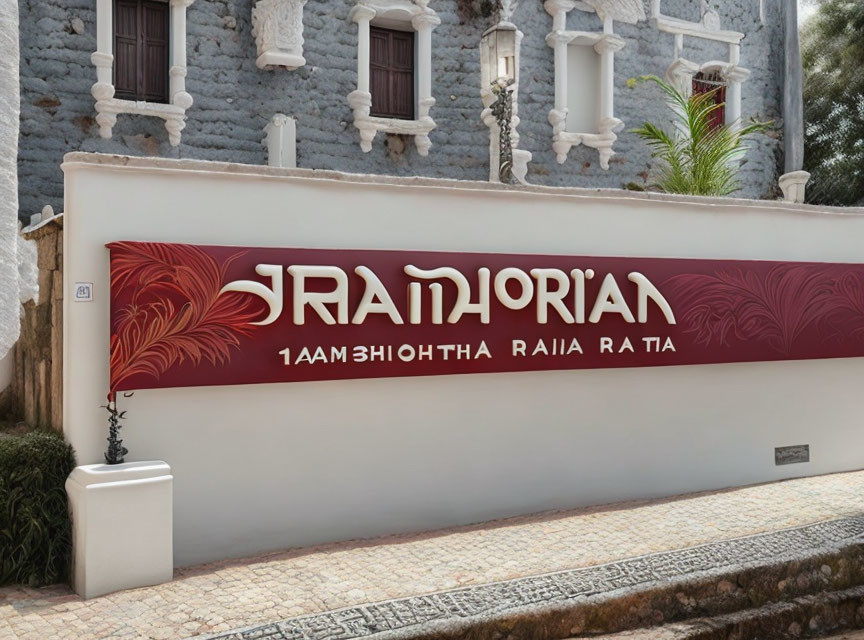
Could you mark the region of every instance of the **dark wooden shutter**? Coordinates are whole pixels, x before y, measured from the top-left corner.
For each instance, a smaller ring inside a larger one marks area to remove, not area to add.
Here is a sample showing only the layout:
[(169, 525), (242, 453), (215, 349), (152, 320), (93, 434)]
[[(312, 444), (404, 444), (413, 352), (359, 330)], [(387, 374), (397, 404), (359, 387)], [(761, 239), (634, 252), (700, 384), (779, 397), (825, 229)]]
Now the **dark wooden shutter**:
[(725, 119), (726, 83), (720, 78), (718, 74), (707, 74), (700, 72), (693, 77), (692, 86), (693, 95), (697, 95), (714, 91), (713, 102), (722, 106), (712, 113), (711, 128), (715, 129), (724, 125)]
[(137, 94), (138, 40), (139, 29), (138, 22), (138, 0), (115, 0), (113, 17), (115, 34), (114, 41), (114, 73), (115, 97), (135, 100)]
[(414, 32), (408, 32), (370, 27), (370, 91), (372, 95), (372, 103), (371, 114), (375, 116), (405, 119), (415, 119), (414, 82)]
[(168, 3), (160, 0), (114, 0), (114, 72), (115, 96), (119, 98), (164, 103), (168, 103), (169, 84), (168, 80), (169, 50), (170, 8)]
[(142, 1), (143, 33), (142, 41), (143, 53), (143, 93), (145, 100), (156, 102), (168, 102), (169, 86), (168, 88), (169, 66), (168, 54), (169, 48), (169, 15), (170, 7), (168, 3), (151, 0)]
[(389, 101), (389, 38), (387, 30), (371, 27), (370, 32), (370, 91), (372, 98), (371, 115), (389, 115), (390, 106)]

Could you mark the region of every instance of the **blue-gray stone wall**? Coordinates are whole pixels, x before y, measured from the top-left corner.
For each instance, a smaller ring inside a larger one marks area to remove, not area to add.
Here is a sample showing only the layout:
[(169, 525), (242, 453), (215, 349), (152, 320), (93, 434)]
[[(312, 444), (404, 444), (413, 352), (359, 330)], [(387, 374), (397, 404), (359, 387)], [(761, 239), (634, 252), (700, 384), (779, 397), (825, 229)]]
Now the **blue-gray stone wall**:
[[(252, 0), (196, 0), (187, 11), (188, 92), (194, 97), (179, 147), (170, 147), (162, 119), (120, 114), (111, 140), (100, 139), (90, 89), (96, 78), (90, 55), (95, 49), (95, 0), (20, 0), (21, 57), (20, 212), (25, 219), (48, 203), (62, 211), (62, 155), (74, 150), (266, 164), (263, 130), (273, 113), (282, 112), (297, 119), (297, 156), (299, 167), (355, 172), (484, 180), (488, 178), (489, 131), (481, 122), (479, 39), (492, 20), (463, 10), (458, 0), (430, 0), (442, 23), (433, 32), (433, 94), (438, 102), (431, 112), (438, 126), (430, 135), (433, 145), (428, 157), (419, 157), (411, 140), (403, 145), (379, 133), (370, 153), (362, 153), (346, 97), (356, 86), (357, 26), (348, 20), (351, 0), (309, 0), (304, 9), (305, 66), (295, 71), (258, 69), (251, 20)], [(648, 20), (635, 26), (615, 22), (615, 31), (625, 39), (626, 47), (615, 56), (615, 115), (625, 121), (609, 171), (600, 168), (596, 150), (574, 146), (566, 163), (558, 165), (551, 147), (551, 128), (547, 119), (554, 97), (553, 51), (544, 41), (553, 21), (539, 0), (521, 0), (513, 20), (525, 34), (521, 50), (520, 123), (521, 146), (534, 154), (527, 179), (535, 184), (619, 188), (629, 183), (647, 184), (652, 163), (648, 149), (629, 129), (647, 121), (667, 123), (670, 115), (657, 87), (641, 84), (629, 89), (627, 79), (646, 74), (662, 75), (672, 59), (674, 36), (657, 31)], [(759, 21), (759, 0), (725, 0), (717, 5), (723, 28), (744, 32), (740, 63), (753, 72), (743, 87), (742, 114), (780, 122), (782, 101), (783, 21), (778, 0), (766, 0), (766, 24)], [(774, 196), (782, 136), (774, 132), (754, 139), (741, 173), (741, 195), (758, 198)], [(696, 62), (729, 59), (727, 46), (687, 37), (684, 56)], [(663, 0), (664, 14), (698, 21), (700, 0)], [(568, 16), (568, 29), (601, 30), (595, 15), (575, 10)]]

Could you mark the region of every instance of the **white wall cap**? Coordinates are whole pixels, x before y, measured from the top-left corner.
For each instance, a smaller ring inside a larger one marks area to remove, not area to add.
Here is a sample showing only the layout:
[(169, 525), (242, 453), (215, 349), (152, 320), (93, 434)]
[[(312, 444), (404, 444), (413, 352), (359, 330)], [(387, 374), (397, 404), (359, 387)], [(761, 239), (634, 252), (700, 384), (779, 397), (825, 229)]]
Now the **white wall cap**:
[(160, 478), (171, 475), (171, 467), (164, 461), (143, 461), (141, 462), (129, 462), (115, 465), (101, 464), (95, 464), (79, 466), (74, 469), (67, 480), (67, 489), (69, 484), (74, 484), (83, 488), (94, 485)]
[[(791, 203), (774, 200), (758, 200), (739, 197), (716, 197), (670, 194), (659, 192), (642, 192), (610, 188), (565, 187), (532, 185), (528, 186), (508, 186), (490, 182), (414, 176), (400, 176), (348, 173), (325, 169), (283, 168), (217, 161), (126, 156), (88, 152), (69, 152), (64, 157), (61, 168), (67, 175), (79, 169), (99, 169), (111, 171), (132, 171), (140, 173), (175, 173), (179, 175), (219, 175), (220, 179), (282, 181), (311, 180), (345, 184), (363, 184), (386, 188), (444, 189), (463, 192), (486, 192), (491, 196), (535, 198), (543, 197), (603, 200), (612, 203), (624, 201), (634, 203), (664, 202), (674, 206), (693, 206), (729, 208), (744, 207), (769, 213), (778, 212), (794, 212), (818, 216), (847, 216), (864, 215), (864, 207), (842, 207)], [(639, 210), (634, 210), (634, 215), (640, 215)]]

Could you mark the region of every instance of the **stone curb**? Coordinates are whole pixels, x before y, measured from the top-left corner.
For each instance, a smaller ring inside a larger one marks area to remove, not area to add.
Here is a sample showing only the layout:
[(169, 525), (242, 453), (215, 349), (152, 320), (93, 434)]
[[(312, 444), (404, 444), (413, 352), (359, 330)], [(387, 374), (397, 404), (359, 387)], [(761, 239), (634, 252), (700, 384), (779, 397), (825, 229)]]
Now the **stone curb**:
[[(811, 638), (864, 629), (864, 586), (858, 586), (847, 590), (821, 593), (799, 597), (791, 601), (772, 603), (760, 608), (741, 611), (713, 618), (689, 620), (652, 629), (641, 629), (601, 636), (590, 636), (594, 640), (739, 640), (743, 638)], [(568, 640), (586, 640), (589, 636), (582, 636)]]
[(864, 516), (857, 516), (648, 555), (600, 565), (429, 594), (360, 605), (197, 638), (201, 640), (350, 640), (373, 637), (377, 640), (427, 640), (517, 638), (521, 640), (563, 638), (583, 633), (609, 633), (698, 616), (717, 615), (807, 594), (816, 589), (842, 589), (864, 582)]

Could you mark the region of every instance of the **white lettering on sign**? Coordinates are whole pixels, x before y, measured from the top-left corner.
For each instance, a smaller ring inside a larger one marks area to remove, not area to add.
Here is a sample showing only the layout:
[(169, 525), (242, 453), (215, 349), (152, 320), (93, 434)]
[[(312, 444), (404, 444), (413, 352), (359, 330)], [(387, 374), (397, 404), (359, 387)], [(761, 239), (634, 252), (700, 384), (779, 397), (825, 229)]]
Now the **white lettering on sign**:
[[(369, 315), (386, 315), (394, 325), (404, 324), (406, 315), (410, 324), (419, 325), (426, 319), (436, 324), (456, 324), (466, 315), (477, 315), (482, 325), (491, 323), (491, 291), (506, 309), (521, 310), (535, 303), (537, 324), (547, 324), (553, 314), (568, 324), (600, 323), (604, 316), (615, 314), (628, 323), (647, 324), (651, 302), (659, 310), (667, 324), (675, 326), (676, 322), (671, 306), (656, 286), (640, 272), (630, 272), (627, 277), (636, 294), (636, 314), (630, 307), (614, 275), (607, 272), (590, 302), (587, 283), (596, 277), (593, 269), (572, 269), (569, 274), (557, 268), (538, 268), (527, 271), (512, 266), (501, 270), (493, 278), (490, 269), (481, 266), (476, 273), (476, 292), (464, 273), (450, 266), (425, 270), (409, 264), (404, 267), (404, 273), (415, 280), (408, 282), (407, 309), (400, 312), (386, 286), (371, 268), (359, 265), (353, 270), (363, 281), (363, 294), (353, 314), (349, 313), (349, 280), (345, 271), (335, 266), (292, 265), (286, 268), (278, 265), (260, 264), (255, 267), (256, 274), (270, 279), (269, 286), (252, 280), (237, 280), (224, 286), (222, 292), (233, 291), (250, 293), (262, 298), (270, 310), (266, 318), (251, 324), (268, 326), (282, 315), (284, 302), (283, 270), (291, 275), (293, 284), (291, 316), (295, 325), (305, 325), (307, 307), (328, 325), (347, 324), (362, 325)], [(456, 287), (456, 299), (448, 313), (444, 308), (443, 282)], [(307, 283), (310, 279), (330, 281), (333, 290), (325, 292), (308, 290)], [(648, 351), (675, 350), (671, 344), (660, 346), (659, 338), (643, 338)], [(431, 307), (425, 315), (423, 306), (424, 281)], [(601, 352), (612, 349), (611, 345), (601, 341)], [(519, 348), (520, 355), (524, 355), (526, 345)], [(633, 346), (620, 347), (632, 351)], [(516, 356), (517, 346), (514, 342), (513, 349)], [(510, 293), (518, 288), (517, 296)]]
[[(487, 359), (493, 359), (493, 354), (484, 339), (478, 343), (412, 344), (376, 344), (345, 346), (304, 346), (293, 349), (289, 347), (278, 352), (285, 366), (348, 363), (402, 362), (406, 363), (424, 360), (459, 361)], [(528, 358), (578, 357), (586, 354), (577, 337), (534, 338), (529, 342), (523, 339), (511, 339), (511, 357)], [(599, 353), (614, 358), (619, 354), (676, 352), (670, 337), (648, 337), (638, 341), (626, 336), (622, 338), (600, 337), (598, 345)]]
[(303, 346), (294, 355), (290, 347), (278, 352), (286, 366), (294, 366), (304, 364), (312, 365), (318, 363), (326, 364), (352, 362), (357, 363), (393, 361), (397, 359), (407, 363), (416, 360), (477, 360), (483, 358), (493, 358), (486, 342), (481, 340), (479, 344), (436, 344), (417, 345), (403, 344), (397, 347), (382, 344), (374, 345), (355, 345), (349, 350), (348, 346), (330, 347), (329, 352), (322, 346), (313, 347)]

